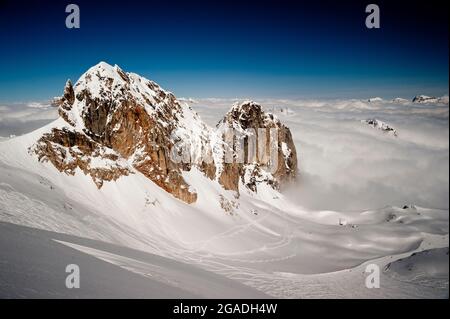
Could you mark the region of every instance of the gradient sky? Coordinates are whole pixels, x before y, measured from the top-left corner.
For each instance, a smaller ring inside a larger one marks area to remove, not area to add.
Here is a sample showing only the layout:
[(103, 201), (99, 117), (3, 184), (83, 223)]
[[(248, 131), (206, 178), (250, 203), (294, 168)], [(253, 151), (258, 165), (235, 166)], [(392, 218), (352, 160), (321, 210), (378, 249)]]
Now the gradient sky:
[[(329, 98), (349, 97), (360, 98), (379, 96), (389, 98), (399, 96), (410, 98), (417, 94), (439, 95), (448, 94), (448, 11), (445, 5), (431, 0), (410, 3), (403, 1), (339, 1), (246, 1), (176, 2), (170, 1), (30, 1), (0, 0), (0, 102), (42, 101), (60, 95), (67, 77), (75, 81), (91, 66), (101, 61), (120, 65), (124, 70), (138, 73), (157, 82), (180, 97)], [(381, 29), (366, 29), (365, 24), (365, 6), (372, 2), (379, 4), (381, 11)], [(65, 6), (70, 3), (79, 4), (81, 12), (81, 29), (67, 29), (65, 25)]]

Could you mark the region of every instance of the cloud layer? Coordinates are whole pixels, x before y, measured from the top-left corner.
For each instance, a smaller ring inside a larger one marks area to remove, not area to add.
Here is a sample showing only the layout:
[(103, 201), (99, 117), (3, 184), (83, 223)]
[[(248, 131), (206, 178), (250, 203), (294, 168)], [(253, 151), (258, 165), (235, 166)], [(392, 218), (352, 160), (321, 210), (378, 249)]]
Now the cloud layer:
[(39, 128), (58, 117), (57, 110), (55, 107), (51, 107), (49, 103), (35, 102), (31, 102), (29, 103), (21, 103), (6, 105), (0, 105), (0, 137), (8, 137), (11, 135), (21, 135)]

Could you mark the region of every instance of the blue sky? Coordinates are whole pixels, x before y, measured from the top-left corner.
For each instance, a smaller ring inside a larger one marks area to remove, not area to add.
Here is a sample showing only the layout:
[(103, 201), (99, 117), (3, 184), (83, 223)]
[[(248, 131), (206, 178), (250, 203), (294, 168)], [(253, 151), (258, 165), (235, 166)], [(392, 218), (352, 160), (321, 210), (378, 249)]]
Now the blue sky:
[(178, 96), (195, 97), (246, 97), (325, 98), (382, 96), (387, 97), (401, 96), (411, 98), (416, 94), (442, 95), (448, 93), (448, 11), (433, 1), (417, 4), (400, 1), (378, 1), (381, 11), (381, 29), (366, 29), (365, 22), (365, 1), (345, 1), (339, 5), (332, 1), (250, 1), (246, 2), (220, 1), (199, 2), (149, 1), (72, 1), (81, 7), (81, 29), (65, 29), (65, 7), (71, 1), (22, 1), (0, 0), (0, 102), (45, 100), (61, 94), (66, 78), (76, 79), (91, 66), (101, 61), (120, 65), (124, 70), (136, 72), (155, 81)]

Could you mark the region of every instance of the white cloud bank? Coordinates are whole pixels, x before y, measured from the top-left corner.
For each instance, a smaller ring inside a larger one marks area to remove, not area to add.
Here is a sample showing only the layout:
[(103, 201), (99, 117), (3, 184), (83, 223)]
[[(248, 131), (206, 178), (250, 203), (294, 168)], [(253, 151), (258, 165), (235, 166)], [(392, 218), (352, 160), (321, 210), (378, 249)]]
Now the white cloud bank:
[(49, 103), (35, 102), (31, 102), (29, 103), (21, 103), (6, 105), (0, 105), (0, 137), (8, 137), (11, 135), (21, 135), (34, 130), (57, 118), (58, 115), (57, 108), (51, 107)]

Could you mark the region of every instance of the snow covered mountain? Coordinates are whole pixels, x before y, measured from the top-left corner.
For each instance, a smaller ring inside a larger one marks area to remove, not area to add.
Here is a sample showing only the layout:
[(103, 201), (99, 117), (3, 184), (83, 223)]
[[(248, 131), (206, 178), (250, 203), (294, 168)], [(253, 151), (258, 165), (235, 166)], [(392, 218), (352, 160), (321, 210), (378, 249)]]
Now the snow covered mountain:
[[(81, 76), (74, 86), (69, 80), (65, 86), (63, 96), (53, 102), (59, 107), (60, 119), (54, 122), (36, 143), (30, 147), (30, 153), (36, 154), (40, 161), (49, 161), (60, 171), (73, 176), (77, 168), (90, 175), (98, 187), (102, 187), (105, 181), (113, 181), (138, 171), (162, 188), (176, 197), (188, 203), (197, 201), (197, 193), (183, 178), (182, 171), (189, 171), (194, 165), (210, 178), (218, 180), (226, 189), (238, 191), (239, 179), (245, 179), (244, 185), (254, 184), (255, 177), (260, 182), (264, 181), (275, 187), (287, 177), (295, 177), (297, 168), (295, 147), (289, 130), (270, 114), (265, 114), (257, 104), (252, 102), (232, 107), (226, 118), (240, 120), (239, 132), (264, 128), (274, 128), (280, 131), (276, 140), (276, 159), (285, 164), (279, 166), (273, 175), (268, 175), (257, 166), (268, 162), (258, 156), (246, 163), (245, 168), (234, 160), (237, 154), (232, 154), (230, 162), (225, 164), (227, 148), (233, 148), (236, 153), (235, 139), (224, 141), (225, 131), (221, 125), (219, 132), (215, 132), (205, 125), (188, 104), (179, 102), (172, 93), (166, 91), (153, 82), (133, 73), (126, 73), (117, 66), (113, 66), (101, 61)], [(257, 117), (254, 121), (243, 123), (242, 118), (246, 116)], [(248, 150), (249, 141), (248, 136), (242, 141), (244, 147)], [(268, 155), (271, 150), (267, 148), (264, 155)], [(254, 186), (249, 187), (256, 192)]]
[[(256, 192), (258, 183), (265, 183), (277, 188), (279, 182), (295, 178), (297, 174), (297, 157), (296, 150), (290, 130), (274, 115), (270, 113), (265, 113), (260, 105), (252, 101), (245, 101), (241, 103), (235, 103), (223, 118), (217, 125), (217, 134), (224, 136), (228, 147), (233, 147), (230, 155), (234, 158), (239, 157), (239, 148), (243, 157), (251, 159), (240, 163), (223, 163), (220, 167), (221, 171), (219, 181), (227, 189), (238, 190), (239, 176), (242, 176), (242, 182), (250, 189)], [(241, 143), (230, 143), (226, 133), (233, 131), (233, 138), (241, 141)]]
[[(351, 130), (351, 141), (344, 145), (338, 137), (338, 126), (361, 129), (353, 116), (341, 123), (332, 115), (324, 127), (318, 125), (324, 116), (312, 125), (303, 120), (304, 109), (296, 109), (294, 115), (278, 114), (279, 118), (262, 110), (260, 104), (250, 101), (226, 104), (219, 114), (225, 114), (214, 128), (203, 123), (194, 110), (149, 80), (101, 62), (86, 72), (76, 84), (67, 83), (62, 98), (57, 99), (60, 118), (33, 132), (0, 142), (0, 285), (0, 296), (79, 297), (206, 297), (265, 298), (444, 298), (448, 296), (448, 274), (420, 266), (421, 282), (412, 282), (405, 274), (403, 261), (413, 253), (448, 247), (448, 210), (410, 206), (387, 206), (381, 209), (361, 210), (313, 210), (302, 207), (283, 190), (299, 173), (296, 150), (301, 145), (315, 149), (325, 135), (336, 148), (327, 151), (317, 150), (330, 162), (342, 162), (338, 147), (346, 157), (355, 150), (348, 147), (361, 137)], [(76, 291), (64, 289), (64, 267), (69, 263), (79, 263), (83, 276), (82, 289)], [(381, 271), (381, 289), (367, 289), (365, 285), (365, 267), (369, 264), (379, 265)], [(448, 254), (423, 253), (417, 265), (434, 264), (427, 258), (437, 258), (440, 265), (448, 265)], [(338, 176), (354, 185), (358, 180), (351, 173), (360, 170), (354, 161)], [(243, 154), (254, 161), (228, 163), (225, 157), (240, 158)], [(202, 161), (195, 146), (210, 153), (210, 162)], [(268, 136), (265, 147), (255, 149), (253, 144), (264, 135)], [(397, 165), (382, 178), (392, 174), (406, 186), (409, 181), (393, 173), (399, 169)], [(171, 149), (186, 155), (187, 161), (178, 162)], [(396, 147), (403, 142), (401, 136), (396, 139), (379, 139), (392, 141)], [(369, 145), (361, 151), (365, 157), (374, 148)], [(310, 133), (302, 128), (309, 125), (318, 128)], [(380, 151), (369, 157), (386, 156), (387, 152)], [(385, 165), (369, 163), (370, 169)], [(335, 123), (331, 130), (318, 134)], [(314, 167), (315, 157), (308, 164)], [(381, 173), (374, 170), (371, 177)]]
[(390, 133), (394, 135), (394, 136), (398, 136), (398, 134), (396, 130), (384, 122), (377, 119), (368, 119), (366, 120), (362, 120), (361, 122), (370, 126), (374, 128), (376, 128), (384, 132)]
[(449, 102), (449, 98), (448, 96), (438, 97), (440, 98), (434, 97), (432, 97), (424, 95), (418, 95), (414, 97), (412, 101), (416, 103), (427, 104), (435, 103), (436, 104), (447, 104), (447, 106)]

